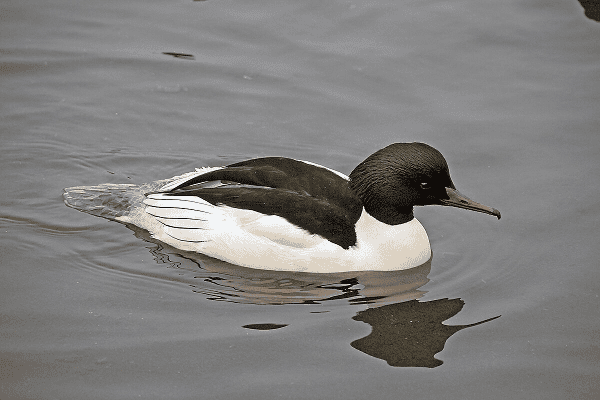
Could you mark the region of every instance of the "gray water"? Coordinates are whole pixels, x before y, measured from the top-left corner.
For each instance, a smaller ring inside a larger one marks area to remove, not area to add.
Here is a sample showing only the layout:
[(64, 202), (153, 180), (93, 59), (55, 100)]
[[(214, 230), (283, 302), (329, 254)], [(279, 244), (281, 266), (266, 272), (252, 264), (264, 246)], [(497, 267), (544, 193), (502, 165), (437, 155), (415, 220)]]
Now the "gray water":
[[(429, 1), (409, 2), (225, 1), (123, 1), (85, 2), (51, 0), (0, 3), (0, 235), (0, 399), (443, 399), (595, 399), (600, 397), (599, 305), (600, 143), (600, 24), (587, 18), (578, 1)], [(430, 265), (403, 273), (322, 276), (258, 272), (180, 251), (150, 240), (146, 233), (64, 207), (61, 195), (64, 187), (105, 183), (143, 183), (178, 175), (197, 167), (223, 165), (253, 157), (276, 155), (308, 160), (348, 173), (372, 152), (392, 142), (421, 141), (436, 147), (446, 156), (456, 188), (477, 201), (500, 209), (503, 219), (434, 205), (414, 211), (429, 233), (434, 255)], [(432, 318), (417, 326), (413, 322), (426, 314)]]

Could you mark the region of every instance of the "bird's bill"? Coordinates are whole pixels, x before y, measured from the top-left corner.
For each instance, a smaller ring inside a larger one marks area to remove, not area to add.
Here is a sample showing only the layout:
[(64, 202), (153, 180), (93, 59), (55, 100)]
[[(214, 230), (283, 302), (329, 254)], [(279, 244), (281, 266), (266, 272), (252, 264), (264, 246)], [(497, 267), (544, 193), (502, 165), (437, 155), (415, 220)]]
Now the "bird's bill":
[(496, 209), (476, 202), (472, 200), (466, 196), (462, 194), (455, 189), (446, 187), (446, 192), (448, 196), (448, 199), (443, 199), (440, 201), (442, 205), (460, 208), (492, 215), (497, 217), (498, 219), (502, 218), (500, 212)]

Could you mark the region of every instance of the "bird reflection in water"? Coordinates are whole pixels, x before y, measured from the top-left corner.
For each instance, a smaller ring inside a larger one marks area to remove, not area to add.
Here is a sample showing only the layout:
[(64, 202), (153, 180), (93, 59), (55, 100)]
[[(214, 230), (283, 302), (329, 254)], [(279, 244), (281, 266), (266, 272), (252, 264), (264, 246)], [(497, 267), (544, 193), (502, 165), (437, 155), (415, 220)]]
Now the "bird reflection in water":
[(351, 342), (352, 347), (369, 355), (386, 361), (389, 365), (397, 367), (426, 367), (433, 368), (443, 364), (441, 360), (436, 359), (434, 355), (443, 350), (446, 340), (460, 330), (487, 322), (500, 317), (498, 316), (472, 324), (451, 326), (441, 323), (460, 312), (464, 305), (464, 301), (460, 299), (440, 299), (427, 302), (420, 302), (413, 300), (406, 302), (387, 305), (358, 312), (352, 319), (368, 323), (373, 329), (369, 336)]
[[(428, 277), (431, 267), (431, 260), (418, 267), (402, 271), (369, 271), (322, 274), (259, 270), (236, 266), (201, 254), (186, 252), (172, 248), (150, 237), (148, 233), (130, 225), (136, 236), (157, 245), (151, 251), (156, 261), (178, 269), (192, 271), (194, 276), (191, 280), (183, 274), (180, 279), (193, 287), (195, 292), (205, 295), (207, 299), (237, 303), (271, 305), (294, 304), (332, 304), (337, 301), (368, 307), (351, 318), (371, 325), (371, 334), (350, 343), (353, 348), (371, 356), (385, 361), (392, 367), (424, 367), (433, 368), (443, 364), (433, 356), (442, 350), (448, 338), (458, 331), (494, 320), (498, 316), (467, 325), (446, 325), (442, 323), (460, 312), (465, 302), (460, 299), (441, 299), (424, 302), (417, 301), (427, 292), (419, 289), (429, 281)], [(289, 325), (264, 322), (242, 326), (247, 329), (263, 331), (280, 329)]]

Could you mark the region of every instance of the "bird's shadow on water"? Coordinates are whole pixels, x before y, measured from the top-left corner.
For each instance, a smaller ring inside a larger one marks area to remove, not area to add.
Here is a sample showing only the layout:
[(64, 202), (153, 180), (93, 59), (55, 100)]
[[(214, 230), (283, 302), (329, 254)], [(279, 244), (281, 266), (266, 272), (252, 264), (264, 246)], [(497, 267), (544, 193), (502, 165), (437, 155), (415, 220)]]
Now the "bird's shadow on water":
[[(178, 250), (151, 237), (148, 232), (131, 225), (127, 225), (139, 238), (155, 244), (150, 250), (156, 262), (172, 268), (184, 269), (193, 272), (193, 279), (184, 279), (196, 293), (200, 293), (210, 300), (263, 305), (304, 304), (324, 304), (335, 301), (342, 301), (362, 308), (351, 319), (372, 325), (371, 334), (350, 343), (353, 348), (371, 356), (385, 361), (392, 367), (424, 367), (435, 368), (444, 362), (435, 358), (435, 354), (442, 351), (448, 338), (460, 330), (488, 322), (500, 317), (494, 317), (467, 325), (446, 325), (442, 323), (460, 312), (465, 304), (463, 300), (446, 298), (429, 301), (417, 301), (427, 292), (419, 289), (429, 281), (428, 276), (431, 269), (431, 260), (421, 266), (403, 271), (387, 271), (383, 272), (369, 271), (326, 274), (257, 270), (234, 265), (200, 254)], [(242, 326), (247, 329), (260, 330), (273, 330), (283, 328), (286, 324), (258, 323)]]

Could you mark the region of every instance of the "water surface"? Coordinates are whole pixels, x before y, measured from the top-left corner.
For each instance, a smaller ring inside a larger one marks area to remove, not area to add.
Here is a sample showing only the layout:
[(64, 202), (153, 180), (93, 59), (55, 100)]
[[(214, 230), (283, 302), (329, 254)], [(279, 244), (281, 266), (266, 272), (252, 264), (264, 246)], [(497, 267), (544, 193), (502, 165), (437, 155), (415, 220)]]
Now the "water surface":
[[(116, 1), (84, 3), (64, 0), (4, 3), (0, 8), (0, 143), (2, 147), (0, 207), (0, 398), (5, 399), (346, 399), (350, 398), (595, 399), (600, 396), (599, 309), (599, 162), (600, 24), (587, 18), (579, 2), (494, 1), (348, 2)], [(429, 233), (434, 255), (430, 264), (406, 273), (323, 276), (258, 272), (179, 251), (151, 240), (146, 233), (69, 209), (61, 202), (62, 187), (105, 183), (143, 183), (178, 175), (201, 166), (222, 165), (253, 157), (275, 155), (305, 159), (348, 173), (373, 151), (399, 141), (421, 141), (436, 147), (446, 156), (456, 188), (477, 201), (500, 209), (503, 219), (435, 206), (414, 211)]]

